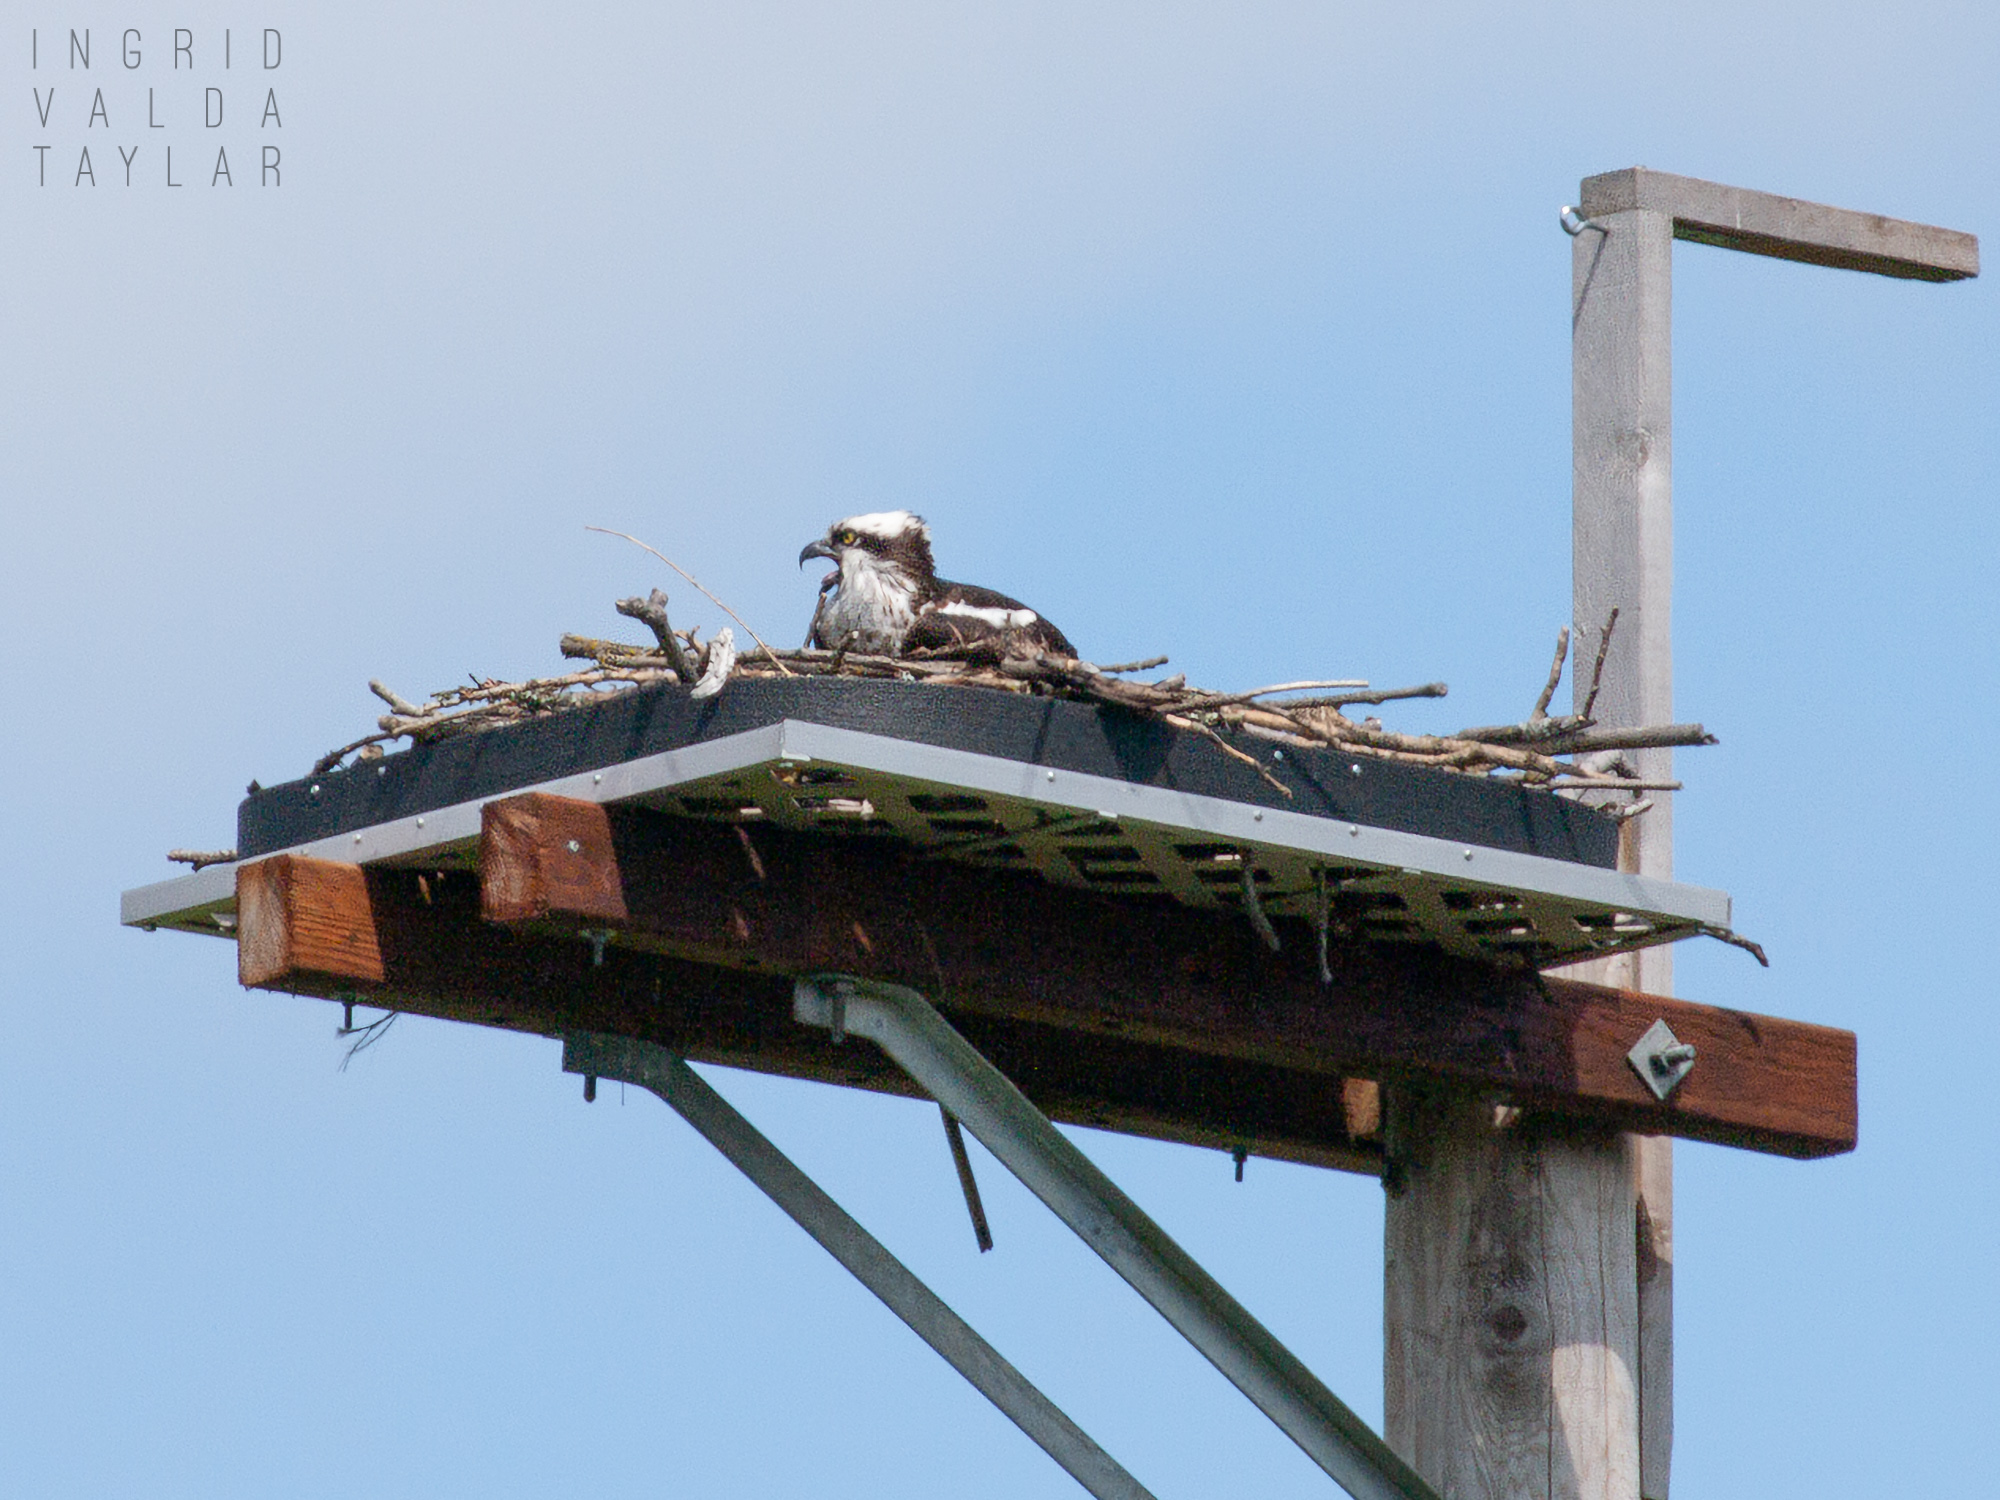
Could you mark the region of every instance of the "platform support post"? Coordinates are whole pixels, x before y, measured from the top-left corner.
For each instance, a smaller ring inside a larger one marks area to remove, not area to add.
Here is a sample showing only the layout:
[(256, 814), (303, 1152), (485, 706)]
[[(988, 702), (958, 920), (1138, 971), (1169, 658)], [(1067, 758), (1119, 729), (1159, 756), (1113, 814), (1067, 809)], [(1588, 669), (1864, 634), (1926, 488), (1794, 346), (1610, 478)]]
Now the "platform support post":
[[(1404, 1092), (1389, 1102), (1385, 1308), (1385, 1432), (1394, 1448), (1452, 1500), (1667, 1500), (1672, 1444), (1672, 1150), (1666, 1137), (1548, 1135), (1508, 1122), (1492, 1101), (1468, 1093)], [(1675, 238), (1756, 254), (1904, 279), (1950, 282), (1978, 275), (1977, 239), (1962, 233), (1636, 168), (1585, 179), (1577, 208), (1562, 215), (1572, 237), (1574, 678), (1579, 712), (1611, 610), (1619, 611), (1593, 718), (1609, 728), (1672, 723), (1671, 265)], [(1673, 796), (1653, 791), (1651, 810), (1624, 825), (1620, 868), (1662, 880), (1673, 878)], [(1663, 996), (1672, 994), (1672, 953), (1660, 947), (1569, 968), (1570, 977)], [(1628, 751), (1641, 779), (1671, 780), (1671, 750)]]

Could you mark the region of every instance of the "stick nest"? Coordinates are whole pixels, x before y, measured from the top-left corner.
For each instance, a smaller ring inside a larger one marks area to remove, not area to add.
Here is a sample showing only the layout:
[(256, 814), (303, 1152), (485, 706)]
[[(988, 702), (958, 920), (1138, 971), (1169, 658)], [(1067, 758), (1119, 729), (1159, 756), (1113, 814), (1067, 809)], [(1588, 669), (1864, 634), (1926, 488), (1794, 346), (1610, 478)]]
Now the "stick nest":
[(753, 635), (754, 649), (741, 654), (726, 627), (706, 642), (668, 622), (667, 596), (657, 589), (648, 598), (619, 600), (618, 612), (648, 625), (656, 640), (649, 646), (568, 634), (559, 641), (563, 658), (588, 665), (562, 675), (515, 682), (477, 678), (414, 704), (375, 680), (369, 686), (390, 707), (374, 731), (319, 758), (311, 774), (323, 774), (351, 758), (378, 759), (389, 741), (425, 743), (570, 711), (654, 684), (688, 684), (697, 699), (716, 695), (732, 680), (821, 675), (911, 681), (944, 690), (978, 690), (1049, 696), (1114, 705), (1203, 736), (1289, 795), (1289, 791), (1223, 733), (1231, 732), (1285, 744), (1331, 747), (1354, 756), (1430, 766), (1453, 773), (1497, 777), (1560, 791), (1614, 793), (1605, 810), (1633, 817), (1652, 805), (1644, 792), (1677, 789), (1680, 783), (1641, 779), (1624, 753), (1639, 748), (1715, 744), (1701, 724), (1606, 730), (1590, 717), (1617, 613), (1614, 609), (1600, 640), (1583, 713), (1551, 715), (1546, 711), (1563, 674), (1571, 632), (1560, 631), (1552, 668), (1529, 716), (1516, 723), (1470, 728), (1448, 735), (1408, 734), (1385, 729), (1377, 717), (1350, 718), (1349, 708), (1446, 695), (1442, 682), (1381, 691), (1357, 681), (1290, 682), (1238, 692), (1190, 687), (1181, 674), (1144, 681), (1133, 675), (1166, 666), (1166, 656), (1107, 666), (1053, 655), (1008, 634), (957, 648), (892, 657), (839, 649), (775, 650)]

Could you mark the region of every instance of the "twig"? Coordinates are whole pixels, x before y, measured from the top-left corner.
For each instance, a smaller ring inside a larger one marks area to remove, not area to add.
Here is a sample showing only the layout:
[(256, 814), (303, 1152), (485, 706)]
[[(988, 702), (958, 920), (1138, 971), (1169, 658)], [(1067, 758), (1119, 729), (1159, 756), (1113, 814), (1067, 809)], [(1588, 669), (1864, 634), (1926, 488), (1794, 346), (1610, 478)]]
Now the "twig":
[(586, 530), (619, 537), (648, 552), (666, 564), (740, 624), (782, 674), (788, 676), (794, 675), (746, 621), (678, 564), (648, 544), (629, 534), (603, 527), (587, 526)]
[(1100, 672), (1109, 675), (1120, 674), (1148, 670), (1167, 664), (1170, 658), (1164, 655), (1133, 662), (1100, 666), (1096, 669)]
[(1554, 736), (1540, 747), (1545, 754), (1555, 755), (1625, 749), (1676, 747), (1706, 747), (1720, 742), (1699, 723), (1654, 726), (1624, 729), (1586, 729)]
[(1589, 691), (1580, 716), (1587, 719), (1592, 718), (1600, 687), (1609, 647), (1621, 610), (1614, 606), (1611, 610), (1598, 645)]
[(669, 599), (664, 591), (654, 587), (646, 599), (634, 597), (617, 601), (614, 607), (620, 614), (642, 621), (654, 632), (660, 651), (684, 681), (694, 676), (680, 640), (673, 632), (667, 610)]
[(1291, 789), (1272, 775), (1255, 758), (1227, 743), (1212, 727), (1176, 714), (1163, 715), (1169, 724), (1202, 734), (1227, 755), (1251, 767), (1270, 785), (1290, 799), (1294, 794)]
[(418, 716), (424, 711), (401, 697), (378, 680), (372, 678), (368, 684), (371, 691), (399, 714), (410, 716)]
[(1743, 937), (1726, 928), (1704, 924), (1700, 929), (1701, 934), (1709, 936), (1732, 946), (1740, 948), (1752, 954), (1763, 967), (1770, 967), (1769, 960), (1760, 944)]
[[(392, 1010), (373, 1021), (357, 1028), (348, 1023), (337, 1029), (336, 1034), (343, 1037), (352, 1036), (359, 1038), (348, 1047), (339, 1066), (340, 1071), (344, 1072), (357, 1055), (378, 1043), (394, 1024), (400, 1013)], [(351, 1019), (351, 1002), (348, 1012)]]
[(1391, 701), (1425, 698), (1440, 698), (1448, 696), (1449, 688), (1445, 682), (1434, 682), (1406, 688), (1348, 693), (1316, 698), (1294, 700), (1284, 705), (1287, 709), (1314, 708), (1337, 708), (1361, 704), (1378, 705)]
[(166, 857), (172, 862), (189, 864), (193, 870), (198, 871), (210, 865), (235, 862), (239, 857), (238, 850), (231, 848), (226, 850), (201, 851), (182, 849), (169, 850)]
[(1366, 688), (1370, 685), (1364, 680), (1295, 681), (1235, 694), (1202, 694), (1177, 707), (1187, 712), (1205, 712), (1221, 707), (1250, 702), (1258, 698), (1283, 693), (1342, 688)]
[(1677, 791), (1685, 789), (1681, 781), (1601, 777), (1591, 776), (1580, 773), (1566, 773), (1551, 784), (1559, 790), (1630, 790)]
[(1530, 720), (1540, 720), (1547, 717), (1547, 710), (1560, 681), (1570, 642), (1570, 628), (1565, 626), (1560, 629), (1553, 663), (1546, 683), (1535, 703)]
[(384, 730), (364, 737), (327, 753), (314, 763), (309, 775), (321, 775), (339, 765), (349, 755), (365, 747), (402, 737), (402, 731)]
[(1280, 951), (1280, 941), (1263, 907), (1256, 885), (1254, 855), (1246, 848), (1239, 853), (1243, 907), (1253, 928), (1272, 952)]

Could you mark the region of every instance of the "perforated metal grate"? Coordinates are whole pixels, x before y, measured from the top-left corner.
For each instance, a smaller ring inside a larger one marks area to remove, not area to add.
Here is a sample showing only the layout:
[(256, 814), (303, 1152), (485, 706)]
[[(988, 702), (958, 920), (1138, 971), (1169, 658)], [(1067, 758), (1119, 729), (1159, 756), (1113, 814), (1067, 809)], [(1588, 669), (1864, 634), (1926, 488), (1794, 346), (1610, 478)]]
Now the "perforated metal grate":
[(773, 762), (641, 799), (665, 812), (711, 821), (769, 824), (826, 835), (903, 841), (970, 865), (1032, 871), (1059, 885), (1210, 909), (1243, 910), (1246, 863), (1265, 913), (1314, 921), (1323, 909), (1337, 934), (1378, 942), (1435, 945), (1451, 953), (1540, 967), (1691, 936), (1703, 925), (1687, 913), (1613, 905), (1553, 892), (1453, 878), (1417, 868), (1300, 848), (1273, 839), (1197, 837), (1194, 830), (1116, 811), (1070, 812), (1028, 799), (928, 782), (884, 771), (815, 762)]

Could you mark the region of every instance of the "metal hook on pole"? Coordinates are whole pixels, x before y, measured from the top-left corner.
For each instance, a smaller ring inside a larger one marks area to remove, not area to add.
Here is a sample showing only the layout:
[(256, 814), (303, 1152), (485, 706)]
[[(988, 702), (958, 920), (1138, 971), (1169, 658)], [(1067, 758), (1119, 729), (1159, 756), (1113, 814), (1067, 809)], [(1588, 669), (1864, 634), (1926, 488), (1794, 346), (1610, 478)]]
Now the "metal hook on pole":
[(1599, 223), (1593, 219), (1583, 217), (1575, 206), (1565, 204), (1560, 210), (1559, 221), (1562, 228), (1570, 237), (1575, 237), (1587, 229), (1608, 235), (1610, 231), (1608, 226)]

